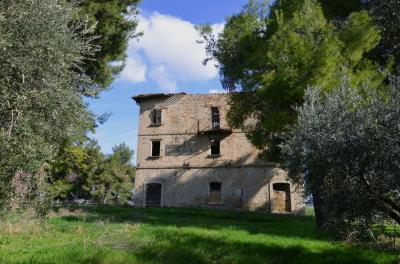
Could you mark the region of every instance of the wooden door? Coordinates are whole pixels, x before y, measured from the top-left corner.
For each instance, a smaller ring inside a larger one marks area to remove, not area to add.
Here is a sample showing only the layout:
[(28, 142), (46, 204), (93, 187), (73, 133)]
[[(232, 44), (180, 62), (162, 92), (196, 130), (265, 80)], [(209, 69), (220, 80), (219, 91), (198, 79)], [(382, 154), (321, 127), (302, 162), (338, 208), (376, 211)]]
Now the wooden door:
[(287, 183), (277, 183), (273, 184), (273, 211), (279, 213), (284, 213), (291, 212), (291, 204), (290, 189), (290, 185)]

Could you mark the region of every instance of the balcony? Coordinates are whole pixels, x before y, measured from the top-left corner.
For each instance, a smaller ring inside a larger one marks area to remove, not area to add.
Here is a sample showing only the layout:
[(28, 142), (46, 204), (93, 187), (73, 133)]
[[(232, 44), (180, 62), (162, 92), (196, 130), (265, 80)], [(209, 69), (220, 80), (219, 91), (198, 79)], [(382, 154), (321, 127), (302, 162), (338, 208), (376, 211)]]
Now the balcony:
[(232, 129), (230, 128), (221, 128), (219, 122), (216, 126), (213, 122), (212, 125), (203, 129), (198, 131), (198, 135), (204, 135), (208, 136), (210, 140), (221, 140), (232, 134)]

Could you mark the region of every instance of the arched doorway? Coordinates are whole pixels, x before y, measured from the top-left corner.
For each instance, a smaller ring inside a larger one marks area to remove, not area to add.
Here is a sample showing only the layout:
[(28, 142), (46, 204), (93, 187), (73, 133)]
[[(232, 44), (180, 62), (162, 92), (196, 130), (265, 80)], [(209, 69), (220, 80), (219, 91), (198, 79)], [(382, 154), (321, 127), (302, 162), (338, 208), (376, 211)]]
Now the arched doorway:
[(161, 200), (162, 188), (162, 184), (158, 183), (148, 183), (150, 184), (146, 184), (146, 207), (161, 207)]
[(291, 212), (291, 201), (290, 188), (290, 184), (288, 183), (274, 183), (273, 186), (273, 203), (272, 211), (278, 213), (287, 213)]

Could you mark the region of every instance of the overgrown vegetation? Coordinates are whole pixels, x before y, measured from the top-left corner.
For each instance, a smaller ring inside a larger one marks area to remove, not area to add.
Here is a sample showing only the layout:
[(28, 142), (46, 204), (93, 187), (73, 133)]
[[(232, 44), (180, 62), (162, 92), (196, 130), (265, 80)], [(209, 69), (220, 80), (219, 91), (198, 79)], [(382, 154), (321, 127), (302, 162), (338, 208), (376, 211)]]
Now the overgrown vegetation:
[(324, 95), (319, 88), (309, 88), (306, 93), (304, 105), (298, 109), (298, 120), (283, 147), (283, 152), (288, 165), (291, 178), (297, 182), (304, 183), (309, 192), (320, 199), (318, 210), (322, 210), (324, 224), (337, 229), (343, 228), (347, 230), (346, 235), (358, 227), (365, 236), (377, 217), (395, 220), (400, 225), (400, 143), (399, 138), (400, 130), (400, 79), (395, 79), (384, 93), (365, 85), (359, 89), (353, 89), (347, 79), (343, 78), (341, 86)]
[[(74, 8), (59, 1), (47, 0), (26, 1), (22, 0), (6, 0), (0, 2), (0, 145), (0, 209), (5, 208), (13, 195), (12, 178), (19, 174), (28, 174), (32, 176), (30, 186), (35, 186), (36, 176), (42, 172), (46, 162), (54, 157), (60, 147), (64, 142), (73, 141), (81, 137), (94, 124), (94, 119), (83, 100), (83, 95), (93, 95), (98, 92), (90, 79), (81, 71), (85, 57), (93, 55), (94, 49), (92, 45), (91, 28), (87, 28), (85, 23), (76, 21), (75, 16), (76, 12)], [(39, 189), (31, 191), (40, 197)]]
[(366, 247), (331, 241), (329, 235), (316, 231), (313, 216), (298, 217), (289, 215), (277, 215), (207, 210), (201, 209), (137, 209), (114, 207), (78, 207), (68, 209), (59, 209), (50, 215), (46, 221), (42, 222), (20, 219), (16, 220), (10, 219), (0, 225), (0, 263), (14, 264), (25, 263), (108, 263), (112, 264), (127, 263), (278, 263), (346, 263), (352, 264), (361, 263), (395, 263), (400, 260), (395, 252), (376, 250)]
[[(245, 129), (252, 143), (264, 151), (264, 158), (282, 163), (287, 158), (294, 180), (301, 180), (312, 195), (318, 228), (333, 226), (337, 230), (358, 226), (368, 227), (378, 211), (398, 222), (400, 189), (398, 179), (398, 157), (395, 150), (390, 151), (387, 146), (395, 146), (399, 132), (392, 129), (400, 124), (394, 116), (397, 97), (392, 91), (386, 94), (388, 88), (389, 76), (395, 75), (399, 66), (399, 52), (398, 33), (400, 17), (399, 1), (352, 0), (346, 1), (304, 0), (295, 1), (277, 0), (269, 7), (262, 1), (250, 1), (241, 12), (228, 18), (224, 29), (217, 40), (213, 35), (209, 26), (203, 26), (200, 31), (206, 43), (206, 50), (212, 59), (217, 60), (223, 86), (231, 92), (228, 120), (233, 127)], [(319, 105), (321, 111), (309, 113), (303, 118), (299, 118), (295, 109), (303, 105), (305, 92), (308, 87), (318, 87), (319, 99), (306, 109), (313, 109), (326, 97), (328, 101)], [(337, 95), (342, 80), (345, 75), (349, 94), (356, 93), (365, 101), (344, 105), (345, 96)], [(286, 156), (282, 158), (280, 146), (294, 128), (293, 140), (286, 145)], [(343, 117), (346, 113), (348, 128), (344, 128)], [(334, 97), (338, 100), (334, 103), (328, 99)], [(368, 144), (377, 148), (367, 149)]]
[[(105, 1), (89, 0), (80, 1), (44, 0), (25, 1), (21, 0), (5, 0), (0, 3), (0, 173), (0, 210), (11, 209), (25, 210), (33, 205), (41, 215), (45, 212), (52, 197), (62, 198), (67, 190), (85, 190), (84, 197), (105, 201), (109, 199), (120, 202), (125, 200), (132, 185), (133, 169), (125, 157), (133, 155), (125, 145), (117, 146), (112, 155), (105, 157), (94, 147), (89, 152), (88, 147), (83, 151), (80, 145), (87, 140), (86, 133), (94, 130), (96, 118), (89, 110), (84, 100), (85, 96), (94, 97), (108, 86), (116, 75), (123, 69), (126, 49), (129, 38), (139, 36), (134, 34), (136, 26), (137, 0), (109, 0)], [(61, 156), (60, 152), (64, 152), (66, 160), (60, 161)], [(101, 123), (106, 115), (97, 120)], [(98, 157), (89, 157), (91, 153)], [(49, 172), (53, 173), (49, 181)], [(99, 162), (104, 164), (99, 169)]]
[[(296, 122), (296, 114), (293, 110), (293, 106), (302, 104), (305, 90), (308, 86), (319, 86), (323, 91), (328, 91), (340, 84), (341, 75), (346, 72), (352, 85), (357, 86), (362, 82), (369, 82), (370, 86), (377, 87), (383, 84), (388, 71), (378, 69), (378, 64), (366, 55), (378, 45), (380, 38), (380, 30), (366, 10), (352, 13), (339, 23), (326, 18), (324, 6), (318, 0), (277, 0), (270, 8), (261, 1), (250, 1), (241, 12), (228, 18), (224, 30), (216, 41), (209, 26), (203, 27), (201, 31), (207, 45), (206, 49), (211, 58), (217, 61), (223, 86), (229, 91), (238, 91), (243, 93), (233, 93), (230, 97), (231, 108), (228, 115), (229, 122), (232, 126), (246, 130), (249, 138), (256, 146), (266, 151), (266, 158), (277, 161), (280, 157), (278, 145), (283, 139), (283, 134), (290, 130), (290, 125)], [(251, 117), (255, 122), (245, 122)]]
[(131, 197), (135, 173), (135, 168), (132, 164), (133, 152), (126, 144), (121, 144), (113, 148), (113, 153), (106, 155), (103, 154), (97, 142), (91, 140), (83, 144), (71, 144), (62, 148), (57, 157), (49, 164), (50, 168), (47, 173), (50, 175), (50, 192), (53, 199), (60, 201), (83, 199), (106, 204), (107, 202), (123, 204)]

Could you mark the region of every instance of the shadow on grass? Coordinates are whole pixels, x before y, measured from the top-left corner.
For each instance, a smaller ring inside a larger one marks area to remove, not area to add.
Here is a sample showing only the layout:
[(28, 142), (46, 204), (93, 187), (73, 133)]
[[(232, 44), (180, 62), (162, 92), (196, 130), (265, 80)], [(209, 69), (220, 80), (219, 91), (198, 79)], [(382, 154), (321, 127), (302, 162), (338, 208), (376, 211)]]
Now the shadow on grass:
[[(158, 229), (152, 233), (153, 239), (151, 243), (141, 245), (132, 250), (128, 253), (131, 257), (110, 262), (106, 252), (94, 252), (90, 255), (82, 256), (78, 257), (78, 263), (161, 263), (170, 264), (191, 263), (249, 263), (253, 264), (262, 263), (296, 263), (303, 264), (322, 263), (361, 264), (378, 263), (395, 263), (395, 256), (391, 255), (382, 255), (378, 252), (369, 250), (363, 250), (353, 247), (336, 247), (334, 246), (326, 248), (307, 248), (300, 245), (287, 245), (275, 243), (263, 243), (252, 241), (243, 240), (239, 238), (233, 240), (219, 237), (214, 237), (210, 234), (199, 234), (192, 232), (166, 228), (168, 229)], [(77, 256), (71, 255), (72, 260)]]
[(246, 231), (252, 234), (263, 234), (276, 235), (288, 237), (295, 237), (322, 240), (328, 239), (328, 235), (317, 231), (315, 227), (313, 216), (276, 215), (264, 213), (238, 212), (230, 211), (220, 211), (205, 209), (175, 208), (159, 208), (139, 209), (109, 206), (92, 206), (88, 207), (78, 207), (86, 212), (85, 218), (71, 215), (62, 217), (62, 219), (69, 221), (83, 221), (87, 222), (106, 221), (114, 223), (143, 223), (161, 226), (194, 227), (220, 230), (218, 229), (229, 228)]
[[(311, 250), (301, 246), (283, 246), (272, 244), (265, 244), (254, 242), (225, 240), (224, 239), (190, 233), (174, 232), (170, 230), (159, 230), (155, 234), (155, 242), (148, 246), (142, 247), (135, 251), (135, 256), (141, 261), (148, 263), (308, 263), (306, 264), (315, 263), (376, 263), (377, 252), (362, 251), (349, 247), (332, 247), (331, 249)], [(389, 260), (384, 262), (381, 258), (382, 263), (389, 263)]]

